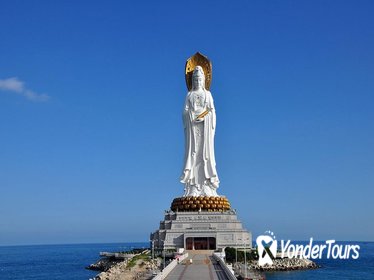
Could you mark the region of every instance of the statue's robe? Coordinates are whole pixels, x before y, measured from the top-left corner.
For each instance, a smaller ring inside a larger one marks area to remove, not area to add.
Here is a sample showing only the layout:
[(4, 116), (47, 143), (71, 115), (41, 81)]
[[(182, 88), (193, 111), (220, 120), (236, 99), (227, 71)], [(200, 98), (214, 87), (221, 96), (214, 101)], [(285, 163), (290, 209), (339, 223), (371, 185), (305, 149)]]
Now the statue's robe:
[[(185, 137), (185, 149), (184, 166), (181, 178), (181, 182), (185, 184), (186, 188), (185, 196), (208, 195), (217, 195), (215, 190), (218, 189), (219, 181), (216, 169), (216, 164), (214, 152), (214, 139), (216, 123), (216, 117), (215, 110), (211, 93), (204, 89), (205, 98), (204, 103), (204, 109), (209, 111), (209, 112), (200, 123), (195, 121), (197, 115), (199, 115), (201, 111), (196, 111), (196, 105), (194, 99), (195, 91), (190, 91), (187, 95), (183, 112), (183, 118)], [(192, 191), (193, 187), (196, 190)]]

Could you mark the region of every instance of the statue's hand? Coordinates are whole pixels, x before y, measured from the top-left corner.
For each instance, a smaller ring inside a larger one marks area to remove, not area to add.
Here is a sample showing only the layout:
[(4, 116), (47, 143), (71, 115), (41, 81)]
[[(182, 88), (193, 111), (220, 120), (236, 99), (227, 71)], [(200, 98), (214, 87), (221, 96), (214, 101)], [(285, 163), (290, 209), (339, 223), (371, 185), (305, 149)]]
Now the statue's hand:
[(205, 120), (203, 119), (205, 118), (198, 118), (194, 120), (196, 121), (195, 122), (199, 123)]

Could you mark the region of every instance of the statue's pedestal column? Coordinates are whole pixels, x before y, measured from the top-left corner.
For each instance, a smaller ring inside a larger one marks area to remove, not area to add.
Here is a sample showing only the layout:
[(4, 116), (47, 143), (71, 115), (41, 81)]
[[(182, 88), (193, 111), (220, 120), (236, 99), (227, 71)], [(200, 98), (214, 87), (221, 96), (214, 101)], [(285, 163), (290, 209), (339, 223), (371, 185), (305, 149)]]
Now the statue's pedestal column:
[(226, 247), (251, 247), (252, 238), (251, 233), (243, 228), (242, 223), (237, 219), (236, 211), (232, 210), (220, 211), (192, 211), (178, 212), (170, 210), (165, 212), (164, 220), (160, 222), (160, 226), (158, 230), (151, 234), (151, 240), (155, 249), (174, 249), (183, 248), (187, 250), (208, 250), (223, 249)]

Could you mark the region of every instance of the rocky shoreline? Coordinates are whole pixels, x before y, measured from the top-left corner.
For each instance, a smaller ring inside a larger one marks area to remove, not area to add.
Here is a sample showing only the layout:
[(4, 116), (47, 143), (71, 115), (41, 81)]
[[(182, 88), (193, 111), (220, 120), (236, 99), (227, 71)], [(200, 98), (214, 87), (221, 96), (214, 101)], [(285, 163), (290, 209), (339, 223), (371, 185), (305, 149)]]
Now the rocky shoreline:
[(86, 267), (86, 269), (104, 272), (108, 270), (112, 267), (121, 262), (123, 261), (108, 258), (104, 258), (97, 261), (97, 262)]
[(316, 269), (320, 267), (319, 265), (318, 265), (314, 262), (308, 259), (298, 258), (284, 258), (280, 259), (274, 259), (272, 265), (269, 265), (259, 266), (257, 261), (250, 261), (248, 267), (249, 265), (249, 269), (259, 271), (284, 271), (301, 270)]
[(133, 257), (125, 259), (117, 259), (113, 257), (106, 258), (102, 258), (95, 263), (88, 266), (85, 268), (96, 271), (102, 271), (91, 280), (127, 280), (134, 279), (145, 280), (152, 279), (154, 272), (158, 271), (161, 267), (161, 263), (160, 259), (156, 259), (152, 260), (150, 258), (149, 251), (139, 254), (133, 255)]
[(102, 272), (95, 277), (94, 280), (128, 280), (132, 279), (147, 280), (153, 278), (153, 270), (156, 270), (160, 263), (156, 264), (151, 262), (151, 261), (137, 260), (133, 267), (129, 267), (127, 261), (120, 262), (113, 266), (105, 272)]

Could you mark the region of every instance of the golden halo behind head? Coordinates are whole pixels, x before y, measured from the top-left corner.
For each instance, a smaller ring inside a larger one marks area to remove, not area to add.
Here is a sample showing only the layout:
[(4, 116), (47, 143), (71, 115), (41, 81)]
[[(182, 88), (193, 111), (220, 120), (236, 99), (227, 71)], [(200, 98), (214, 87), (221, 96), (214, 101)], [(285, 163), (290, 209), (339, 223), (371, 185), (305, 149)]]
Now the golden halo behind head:
[(192, 56), (186, 61), (185, 70), (185, 78), (187, 87), (189, 91), (192, 89), (192, 75), (194, 70), (197, 65), (201, 66), (204, 72), (205, 76), (205, 87), (208, 91), (210, 88), (212, 77), (212, 64), (210, 60), (205, 56), (198, 52)]

